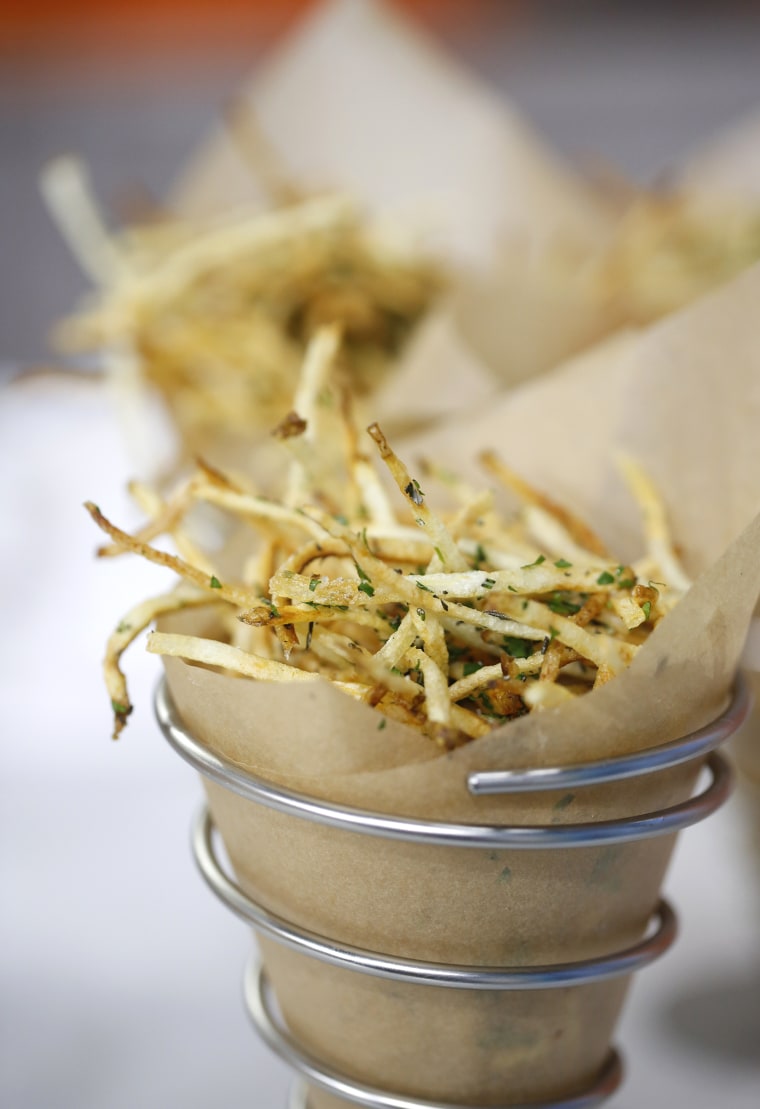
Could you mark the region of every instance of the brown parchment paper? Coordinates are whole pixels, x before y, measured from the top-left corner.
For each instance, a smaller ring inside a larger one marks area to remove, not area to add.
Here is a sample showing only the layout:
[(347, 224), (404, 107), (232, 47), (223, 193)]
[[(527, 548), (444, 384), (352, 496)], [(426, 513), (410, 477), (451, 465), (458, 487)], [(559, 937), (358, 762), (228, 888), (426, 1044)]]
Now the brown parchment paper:
[[(675, 173), (676, 182), (681, 188), (727, 203), (757, 204), (760, 200), (760, 110), (756, 108), (739, 121), (716, 135), (685, 158)], [(755, 610), (751, 648), (743, 657), (745, 676), (753, 695), (753, 707), (747, 721), (731, 742), (730, 748), (738, 771), (739, 802), (746, 817), (750, 844), (755, 855), (760, 855), (760, 610)], [(755, 471), (755, 478), (760, 484), (760, 475)]]
[[(317, 7), (239, 90), (297, 183), (306, 190), (336, 188), (354, 195), (373, 217), (403, 225), (445, 264), (450, 290), (442, 309), (479, 357), (478, 376), (485, 370), (492, 383), (511, 384), (550, 367), (611, 329), (608, 308), (574, 279), (577, 268), (594, 255), (608, 235), (614, 215), (599, 193), (553, 153), (512, 106), (452, 59), (397, 9), (378, 0), (332, 0)], [(229, 132), (219, 127), (184, 170), (169, 202), (186, 216), (208, 215), (236, 204), (267, 201)], [(445, 359), (434, 372), (439, 394), (427, 419), (453, 413), (471, 400), (461, 378), (450, 377)], [(374, 411), (390, 423), (397, 413), (384, 402), (413, 394), (415, 361), (404, 361)]]
[[(182, 717), (201, 740), (259, 775), (337, 802), (424, 818), (516, 824), (588, 821), (650, 812), (687, 798), (700, 769), (692, 764), (638, 780), (564, 793), (472, 799), (464, 786), (469, 770), (570, 763), (636, 750), (677, 737), (715, 717), (725, 703), (760, 587), (760, 445), (756, 431), (760, 409), (760, 353), (754, 337), (760, 266), (693, 306), (646, 331), (624, 335), (455, 423), (416, 437), (404, 450), (461, 462), (470, 477), (478, 450), (493, 445), (527, 476), (587, 515), (623, 558), (638, 555), (634, 508), (613, 470), (610, 453), (618, 444), (642, 458), (662, 491), (695, 586), (649, 638), (629, 669), (610, 683), (561, 709), (531, 715), (445, 756), (395, 721), (378, 733), (378, 715), (323, 683), (291, 686), (247, 682), (167, 659), (169, 687)], [(207, 782), (210, 805), (238, 879), (252, 896), (288, 919), (339, 940), (390, 954), (478, 965), (528, 965), (587, 957), (620, 949), (640, 937), (656, 902), (674, 836), (621, 845), (564, 850), (492, 852), (402, 844), (318, 826), (265, 810)], [(354, 1077), (416, 1096), (459, 1098), (483, 1106), (580, 1090), (602, 1063), (626, 989), (625, 980), (532, 995), (425, 989), (328, 969), (264, 943), (267, 966), (286, 1019), (301, 1042)], [(313, 1106), (340, 1104), (314, 1093)], [(193, 617), (184, 613), (172, 626), (186, 627)]]

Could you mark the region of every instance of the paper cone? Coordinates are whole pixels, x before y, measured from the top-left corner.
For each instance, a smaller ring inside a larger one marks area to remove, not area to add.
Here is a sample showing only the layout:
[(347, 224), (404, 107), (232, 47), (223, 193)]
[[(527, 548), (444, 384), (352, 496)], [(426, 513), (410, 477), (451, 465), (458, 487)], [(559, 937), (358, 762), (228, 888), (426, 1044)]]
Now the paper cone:
[[(597, 197), (545, 146), (511, 107), (442, 51), (394, 7), (372, 0), (333, 0), (318, 7), (260, 68), (241, 92), (297, 181), (308, 187), (347, 190), (376, 214), (406, 213), (432, 230), (445, 255), (481, 266), (492, 258), (494, 240), (512, 231), (541, 242), (559, 236), (594, 242), (606, 227)], [(187, 214), (207, 214), (252, 197), (251, 174), (227, 134), (218, 130), (183, 173), (173, 201)]]
[[(356, 197), (377, 218), (391, 215), (421, 235), (447, 266), (452, 294), (445, 309), (492, 379), (509, 385), (552, 366), (610, 330), (609, 314), (596, 295), (582, 290), (575, 271), (606, 241), (613, 216), (601, 197), (548, 148), (511, 106), (447, 55), (395, 9), (376, 0), (336, 0), (318, 7), (240, 92), (299, 184), (308, 189), (339, 188)], [(171, 203), (186, 216), (206, 215), (240, 202), (250, 202), (257, 186), (228, 132), (220, 129), (200, 150), (182, 175)], [(472, 403), (460, 379), (449, 378), (442, 367), (434, 377), (444, 395), (457, 394), (457, 402)], [(409, 385), (402, 366), (394, 385), (397, 396), (409, 397)], [(456, 406), (436, 404), (438, 416), (456, 414)], [(386, 416), (382, 402), (375, 410), (375, 418)]]

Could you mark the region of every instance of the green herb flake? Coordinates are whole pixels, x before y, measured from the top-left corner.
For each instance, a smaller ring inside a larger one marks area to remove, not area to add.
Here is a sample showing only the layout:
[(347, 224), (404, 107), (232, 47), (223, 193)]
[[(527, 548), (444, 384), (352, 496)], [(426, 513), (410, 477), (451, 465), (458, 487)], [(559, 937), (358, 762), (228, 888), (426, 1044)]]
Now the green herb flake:
[(643, 612), (646, 620), (650, 620), (651, 610), (651, 602), (647, 599), (641, 606)]
[(618, 588), (623, 589), (631, 589), (636, 585), (635, 579), (629, 578), (621, 579), (618, 583)]
[(426, 619), (426, 612), (424, 608), (417, 607), (416, 612), (420, 619), (424, 622)]
[(386, 728), (387, 724), (387, 720), (383, 717), (379, 722), (377, 726), (377, 731), (382, 731)]
[(546, 561), (546, 557), (540, 553), (532, 563), (523, 565), (520, 569), (527, 569), (535, 567), (540, 565)]
[(131, 711), (131, 707), (112, 699), (111, 702), (111, 706), (114, 713), (118, 716), (127, 716)]
[(430, 588), (423, 583), (416, 580), (416, 586), (423, 591), (430, 593), (434, 592)]
[(508, 653), (514, 658), (528, 658), (532, 652), (532, 648), (531, 641), (509, 636), (503, 636), (503, 643)]
[(319, 576), (311, 576), (309, 583), (309, 590), (312, 592), (316, 591), (317, 588), (320, 583), (321, 579)]
[(572, 563), (564, 559), (565, 558), (560, 558), (554, 562), (554, 566), (560, 569), (567, 569), (571, 567)]
[(519, 591), (514, 586), (510, 585), (507, 586), (508, 590), (514, 593), (518, 593)]
[(465, 662), (463, 665), (463, 675), (466, 677), (482, 669), (484, 664), (481, 662), (471, 660)]
[(487, 558), (486, 552), (481, 544), (478, 543), (475, 550), (474, 559), (476, 565), (475, 568), (477, 569), (481, 563), (485, 562)]
[(602, 585), (606, 585), (613, 584), (615, 579), (613, 575), (607, 571), (603, 571), (596, 580), (597, 584)]
[(221, 589), (222, 585), (218, 578), (212, 575), (210, 579), (210, 588), (215, 589)]
[(374, 587), (370, 583), (369, 581), (363, 581), (358, 585), (358, 590), (364, 593), (371, 598), (374, 595), (375, 591)]
[(127, 622), (121, 621), (116, 628), (116, 634), (124, 634), (132, 630), (133, 625)]
[(555, 592), (552, 597), (547, 603), (549, 608), (557, 614), (568, 616), (573, 615), (580, 611), (581, 605), (571, 601), (558, 592)]
[(561, 811), (568, 807), (573, 801), (576, 796), (572, 793), (567, 793), (560, 798), (553, 806), (554, 811)]
[(549, 629), (550, 637), (550, 641), (552, 641), (559, 636), (558, 630), (550, 626)]
[(496, 584), (495, 578), (486, 577), (482, 583), (482, 588), (489, 590), (493, 588)]
[(434, 551), (438, 558), (442, 563), (445, 561), (441, 551), (439, 547), (435, 545), (434, 550)]

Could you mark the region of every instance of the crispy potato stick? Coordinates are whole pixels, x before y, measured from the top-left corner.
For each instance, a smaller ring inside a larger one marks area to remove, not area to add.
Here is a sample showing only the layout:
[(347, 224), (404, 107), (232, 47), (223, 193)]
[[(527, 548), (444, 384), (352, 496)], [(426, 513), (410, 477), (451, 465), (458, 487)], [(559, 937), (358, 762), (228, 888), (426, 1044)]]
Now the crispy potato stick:
[(576, 695), (565, 686), (555, 683), (538, 681), (527, 684), (523, 697), (527, 705), (533, 710), (539, 710), (559, 707), (565, 703), (574, 699)]
[(488, 472), (527, 503), (539, 506), (559, 521), (581, 547), (604, 559), (608, 556), (605, 545), (587, 525), (568, 509), (557, 504), (510, 469), (498, 456), (494, 451), (484, 451), (480, 457), (480, 461)]
[(149, 561), (173, 570), (182, 578), (210, 592), (209, 601), (216, 599), (223, 600), (242, 606), (251, 606), (258, 598), (252, 590), (223, 584), (214, 576), (209, 577), (205, 572), (186, 563), (180, 558), (158, 550), (134, 539), (111, 523), (92, 502), (86, 502), (85, 507), (97, 525), (116, 541), (124, 545), (128, 550), (140, 554)]
[(107, 231), (93, 194), (86, 168), (81, 161), (71, 156), (63, 156), (50, 161), (43, 170), (40, 180), (40, 189), (46, 205), (63, 238), (84, 272), (96, 285), (111, 286), (127, 275), (128, 271), (124, 258)]
[(417, 482), (411, 478), (405, 466), (389, 445), (385, 436), (376, 422), (366, 429), (377, 445), (381, 456), (402, 493), (411, 507), (418, 525), (425, 528), (429, 536), (435, 552), (434, 560), (444, 567), (455, 571), (468, 569), (467, 563), (447, 529), (435, 514), (430, 511), (425, 503), (424, 496)]
[(620, 641), (605, 633), (594, 634), (578, 626), (572, 619), (552, 611), (548, 606), (536, 601), (528, 600), (519, 601), (501, 598), (507, 611), (521, 612), (532, 625), (543, 629), (545, 633), (558, 639), (562, 643), (576, 650), (580, 656), (594, 663), (599, 667), (606, 666), (613, 674), (618, 672), (632, 661), (637, 649), (634, 644)]
[(144, 629), (160, 616), (192, 606), (207, 605), (212, 601), (207, 595), (191, 591), (186, 587), (180, 586), (173, 591), (144, 601), (134, 607), (122, 617), (107, 642), (103, 668), (105, 681), (114, 714), (114, 724), (113, 739), (117, 739), (133, 709), (128, 693), (125, 677), (120, 667), (120, 659), (125, 650)]
[(407, 654), (413, 664), (418, 665), (423, 677), (425, 689), (426, 716), (431, 722), (448, 725), (451, 719), (451, 704), (448, 694), (448, 678), (428, 654), (417, 648), (411, 648)]
[(176, 657), (209, 666), (218, 667), (236, 674), (260, 680), (282, 682), (319, 680), (319, 675), (273, 660), (259, 657), (222, 642), (193, 636), (158, 632), (154, 631), (148, 638), (147, 650), (152, 653)]
[(621, 453), (616, 458), (618, 466), (631, 492), (638, 503), (642, 516), (650, 557), (659, 568), (668, 585), (683, 593), (691, 587), (691, 581), (682, 570), (671, 544), (664, 505), (653, 484), (640, 466), (630, 457)]

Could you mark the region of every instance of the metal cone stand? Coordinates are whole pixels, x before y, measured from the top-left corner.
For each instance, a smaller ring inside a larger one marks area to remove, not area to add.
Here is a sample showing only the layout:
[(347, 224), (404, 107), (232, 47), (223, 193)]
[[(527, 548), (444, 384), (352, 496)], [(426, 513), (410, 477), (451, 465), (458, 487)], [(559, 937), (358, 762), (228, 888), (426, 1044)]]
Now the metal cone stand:
[[(743, 682), (738, 681), (729, 707), (711, 724), (677, 740), (632, 755), (569, 767), (472, 774), (467, 784), (471, 794), (528, 792), (588, 786), (651, 774), (689, 762), (704, 763), (710, 779), (703, 791), (685, 802), (644, 815), (584, 824), (517, 826), (459, 824), (400, 818), (331, 804), (276, 786), (243, 770), (199, 743), (182, 724), (163, 683), (156, 693), (156, 716), (167, 741), (203, 776), (249, 800), (309, 821), (370, 835), (410, 842), (455, 846), (521, 849), (566, 848), (625, 843), (674, 833), (707, 817), (727, 799), (731, 788), (731, 769), (716, 748), (740, 727), (749, 709), (749, 694)], [(193, 829), (193, 851), (203, 877), (217, 897), (239, 917), (276, 942), (320, 961), (369, 975), (449, 989), (486, 990), (544, 990), (594, 982), (635, 972), (663, 954), (676, 938), (676, 917), (669, 905), (661, 900), (644, 939), (623, 951), (588, 960), (545, 966), (507, 967), (472, 967), (408, 960), (345, 945), (292, 924), (258, 905), (226, 874), (215, 854), (213, 820), (204, 808)], [(345, 1101), (372, 1109), (473, 1109), (452, 1103), (435, 1103), (364, 1085), (314, 1059), (293, 1038), (278, 1017), (263, 967), (254, 959), (245, 973), (245, 1002), (252, 1021), (265, 1042), (302, 1076), (291, 1092), (290, 1109), (308, 1109), (308, 1086), (320, 1088)], [(614, 1050), (588, 1090), (565, 1099), (531, 1103), (531, 1109), (585, 1109), (603, 1103), (620, 1085), (623, 1066)], [(519, 1109), (515, 1102), (506, 1101), (504, 1109)]]

